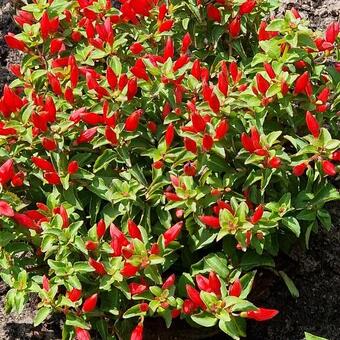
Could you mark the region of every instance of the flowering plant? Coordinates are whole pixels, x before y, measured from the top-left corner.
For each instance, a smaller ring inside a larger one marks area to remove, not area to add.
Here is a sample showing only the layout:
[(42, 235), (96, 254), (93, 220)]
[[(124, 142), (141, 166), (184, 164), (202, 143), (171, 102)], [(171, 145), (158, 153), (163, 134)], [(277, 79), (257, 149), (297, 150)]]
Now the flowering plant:
[[(298, 238), (308, 245), (309, 235), (321, 226), (330, 229), (331, 216), (324, 208), (325, 203), (340, 198), (331, 181), (337, 174), (340, 157), (337, 122), (339, 106), (340, 65), (333, 61), (339, 58), (339, 23), (331, 23), (324, 33), (311, 31), (295, 9), (286, 12), (283, 18), (267, 18), (279, 4), (270, 0), (201, 1), (121, 0), (117, 9), (107, 0), (35, 0), (20, 9), (14, 19), (23, 28), (19, 35), (8, 34), (5, 39), (9, 46), (25, 53), (21, 65), (11, 65), (10, 70), (17, 77), (10, 86), (5, 86), (0, 102), (0, 158), (0, 251), (1, 277), (10, 287), (6, 303), (7, 311), (21, 311), (30, 294), (35, 293), (41, 298), (34, 325), (42, 323), (52, 312), (65, 314), (63, 338), (89, 339), (99, 334), (104, 339), (122, 338), (141, 339), (145, 317), (162, 317), (169, 328), (173, 318), (185, 319), (191, 325), (219, 328), (235, 340), (245, 336), (245, 317), (261, 321), (274, 317), (278, 311), (256, 306), (247, 300), (257, 266), (275, 267), (274, 257), (281, 251), (288, 251)], [(284, 275), (286, 283), (293, 290), (293, 283)]]

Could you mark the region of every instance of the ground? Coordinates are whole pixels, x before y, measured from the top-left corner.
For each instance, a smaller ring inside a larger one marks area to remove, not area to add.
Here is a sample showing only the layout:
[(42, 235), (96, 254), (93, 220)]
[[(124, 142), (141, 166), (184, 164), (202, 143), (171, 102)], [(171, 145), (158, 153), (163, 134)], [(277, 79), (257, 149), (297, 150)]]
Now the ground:
[[(270, 272), (263, 271), (259, 273), (252, 300), (259, 305), (278, 309), (280, 313), (276, 318), (269, 322), (262, 323), (248, 322), (248, 340), (301, 340), (305, 331), (334, 340), (340, 339), (340, 264), (339, 260), (340, 250), (340, 216), (339, 205), (330, 206), (333, 217), (333, 229), (329, 232), (323, 232), (312, 236), (310, 249), (305, 253), (298, 245), (289, 257), (283, 255), (277, 259), (279, 269), (284, 270), (294, 281), (300, 292), (300, 296), (297, 300), (292, 297), (280, 279)], [(31, 301), (21, 315), (6, 315), (2, 307), (7, 288), (0, 284), (0, 339), (16, 340), (53, 339), (57, 340), (61, 338), (60, 329), (61, 320), (57, 318), (52, 319), (36, 329), (32, 326), (36, 301)], [(335, 20), (339, 20), (340, 12), (340, 0), (305, 0), (291, 1), (283, 0), (283, 8), (294, 6), (306, 17), (310, 20), (312, 28), (323, 29), (329, 23)], [(8, 65), (20, 61), (20, 55), (7, 49), (2, 38), (7, 31), (15, 32), (16, 28), (12, 19), (14, 1), (6, 0), (0, 0), (0, 94), (2, 91), (3, 85), (11, 80), (11, 76), (7, 69)], [(180, 339), (184, 336), (175, 335), (172, 331), (173, 336), (152, 337), (149, 333), (145, 340), (160, 339)], [(205, 339), (224, 339), (227, 337), (215, 335)], [(195, 338), (200, 338), (208, 332), (201, 332), (201, 334), (196, 334)], [(188, 338), (187, 331), (184, 335)]]

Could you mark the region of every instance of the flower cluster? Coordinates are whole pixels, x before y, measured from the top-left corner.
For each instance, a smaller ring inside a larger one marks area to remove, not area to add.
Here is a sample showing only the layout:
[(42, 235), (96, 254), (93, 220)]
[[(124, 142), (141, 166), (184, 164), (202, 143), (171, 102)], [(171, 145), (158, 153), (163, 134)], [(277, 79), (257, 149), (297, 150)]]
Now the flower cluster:
[(35, 319), (35, 326), (41, 323), (52, 313), (62, 313), (65, 319), (63, 337), (81, 340), (112, 337), (142, 339), (145, 317), (163, 317), (168, 328), (176, 317), (204, 327), (217, 327), (236, 340), (245, 336), (245, 318), (263, 321), (274, 317), (279, 311), (257, 306), (246, 300), (255, 278), (255, 269), (260, 266), (275, 267), (274, 258), (282, 247), (287, 252), (299, 237), (308, 243), (310, 234), (320, 225), (329, 230), (332, 220), (323, 205), (340, 197), (331, 180), (339, 173), (340, 145), (338, 127), (340, 65), (333, 61), (338, 55), (339, 23), (331, 23), (324, 32), (314, 32), (306, 27), (306, 22), (294, 8), (281, 17), (268, 19), (278, 5), (275, 1), (245, 0), (230, 1), (176, 0), (120, 0), (119, 10), (108, 0), (35, 0), (20, 9), (14, 18), (23, 31), (19, 34), (8, 33), (4, 39), (9, 46), (24, 53), (23, 63), (9, 66), (16, 79), (5, 87), (0, 102), (0, 217), (1, 221), (0, 244), (1, 277), (10, 287), (7, 297), (7, 310), (21, 311), (30, 293), (38, 294), (41, 299)]

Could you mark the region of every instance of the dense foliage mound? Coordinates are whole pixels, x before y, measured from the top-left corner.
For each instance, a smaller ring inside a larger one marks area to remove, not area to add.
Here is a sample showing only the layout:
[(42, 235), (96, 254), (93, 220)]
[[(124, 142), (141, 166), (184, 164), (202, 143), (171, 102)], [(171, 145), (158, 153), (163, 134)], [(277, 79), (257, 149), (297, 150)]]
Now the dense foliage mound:
[[(21, 65), (11, 65), (11, 72), (18, 78), (5, 88), (0, 101), (0, 184), (0, 255), (1, 277), (11, 288), (7, 295), (7, 310), (20, 312), (32, 292), (41, 298), (34, 324), (42, 323), (51, 313), (65, 313), (64, 339), (90, 339), (90, 334), (105, 339), (123, 338), (142, 339), (144, 317), (163, 317), (168, 328), (174, 318), (185, 319), (191, 326), (218, 327), (234, 339), (245, 336), (245, 317), (261, 321), (274, 317), (278, 311), (255, 305), (246, 300), (252, 286), (256, 266), (275, 267), (275, 257), (279, 251), (287, 252), (296, 241), (308, 244), (310, 235), (321, 227), (329, 229), (332, 221), (323, 204), (340, 198), (331, 181), (339, 171), (338, 113), (340, 98), (339, 34), (339, 23), (332, 23), (323, 33), (310, 31), (296, 10), (287, 11), (283, 18), (270, 17), (278, 4), (273, 0), (171, 0), (121, 0), (116, 9), (106, 0), (35, 0), (19, 10), (14, 20), (22, 27), (22, 34), (5, 36), (6, 44), (25, 53)], [(291, 292), (296, 295), (296, 288), (286, 273), (280, 272)]]

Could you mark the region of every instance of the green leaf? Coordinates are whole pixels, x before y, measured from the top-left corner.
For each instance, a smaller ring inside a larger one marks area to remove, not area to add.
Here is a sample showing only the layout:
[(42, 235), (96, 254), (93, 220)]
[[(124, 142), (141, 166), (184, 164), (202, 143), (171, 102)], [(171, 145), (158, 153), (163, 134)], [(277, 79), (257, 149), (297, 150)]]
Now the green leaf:
[(284, 281), (290, 292), (293, 297), (298, 298), (299, 296), (299, 291), (294, 283), (290, 277), (283, 271), (279, 271), (280, 276), (281, 276)]
[(244, 337), (246, 336), (245, 331), (245, 327), (246, 323), (244, 319), (240, 318), (236, 318), (232, 316), (230, 321), (226, 321), (220, 320), (219, 323), (219, 327), (223, 332), (227, 334), (232, 338), (236, 340), (240, 339), (240, 337)]
[(300, 232), (301, 230), (300, 225), (298, 221), (295, 217), (289, 216), (290, 217), (285, 217), (282, 219), (282, 223), (287, 227), (298, 237), (300, 236)]
[(242, 257), (240, 265), (245, 271), (248, 271), (254, 268), (263, 266), (266, 267), (275, 267), (274, 259), (270, 256), (265, 254), (261, 255), (258, 254), (253, 251), (248, 250)]
[(215, 326), (218, 320), (217, 319), (217, 318), (206, 312), (202, 312), (200, 313), (195, 315), (191, 315), (191, 319), (196, 323), (201, 326), (206, 327), (211, 327)]
[(34, 327), (35, 327), (42, 323), (48, 316), (51, 312), (53, 310), (49, 307), (43, 307), (41, 308), (40, 308), (35, 316), (34, 321)]
[(328, 340), (327, 338), (316, 336), (310, 333), (306, 332), (304, 333), (305, 337), (305, 340)]
[(106, 149), (97, 159), (94, 165), (93, 169), (94, 173), (95, 173), (102, 169), (107, 167), (116, 157), (116, 155), (114, 151), (110, 149)]

